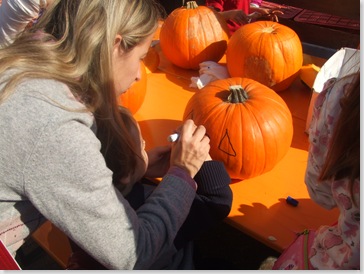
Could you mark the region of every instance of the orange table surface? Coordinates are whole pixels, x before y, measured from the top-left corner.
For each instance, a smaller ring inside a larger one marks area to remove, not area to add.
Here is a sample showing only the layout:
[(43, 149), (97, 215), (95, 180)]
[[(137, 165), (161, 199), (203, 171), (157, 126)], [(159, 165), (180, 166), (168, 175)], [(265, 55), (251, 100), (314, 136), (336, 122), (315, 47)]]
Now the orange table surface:
[[(242, 181), (235, 181), (231, 186), (233, 193), (233, 202), (232, 209), (226, 221), (229, 224), (281, 253), (292, 241), (297, 233), (306, 228), (316, 228), (324, 224), (332, 224), (337, 220), (338, 210), (325, 210), (310, 199), (304, 181), (304, 177), (307, 160), (308, 137), (305, 131), (307, 114), (311, 96), (311, 89), (303, 84), (299, 76), (288, 89), (278, 93), (286, 102), (292, 114), (294, 127), (294, 134), (291, 147), (285, 157), (271, 171), (257, 177)], [(146, 141), (147, 149), (155, 146), (168, 144), (166, 137), (181, 124), (185, 107), (188, 101), (195, 92), (200, 92), (195, 88), (189, 88), (191, 76), (198, 76), (198, 71), (186, 70), (176, 67), (164, 58), (163, 54), (157, 46), (161, 59), (158, 72), (148, 74), (148, 89), (144, 103), (135, 116), (139, 122), (143, 136)], [(299, 201), (299, 205), (295, 208), (285, 202), (288, 195)], [(309, 56), (305, 56), (305, 60), (312, 61)], [(225, 60), (223, 58), (219, 63), (224, 64)]]
[[(191, 81), (191, 77), (196, 77), (199, 75), (198, 71), (182, 69), (170, 63), (164, 56), (158, 44), (155, 47), (160, 57), (160, 64), (156, 72), (148, 74), (147, 94), (142, 106), (134, 116), (139, 121), (147, 143), (147, 148), (157, 145), (167, 144), (166, 136), (182, 123), (184, 109), (188, 101), (194, 93), (199, 91), (198, 89), (189, 87)], [(299, 76), (288, 89), (279, 92), (279, 94), (286, 102), (292, 114), (294, 130), (294, 134), (291, 147), (307, 150), (308, 146), (307, 134), (305, 132), (307, 114), (311, 96), (311, 89), (301, 82)], [(324, 63), (324, 59), (312, 57), (304, 54), (304, 63), (316, 63), (319, 67)], [(225, 56), (218, 62), (223, 65), (226, 65), (226, 61)]]
[[(225, 222), (272, 248), (280, 252), (289, 245), (294, 238), (296, 233), (306, 228), (316, 228), (321, 225), (334, 223), (339, 215), (337, 210), (328, 211), (320, 207), (310, 200), (304, 181), (304, 175), (307, 158), (308, 139), (305, 131), (307, 112), (311, 96), (311, 90), (298, 79), (287, 89), (279, 93), (286, 102), (293, 116), (294, 134), (291, 147), (286, 155), (276, 166), (273, 170), (257, 177), (242, 181), (235, 181), (231, 186), (233, 193), (233, 203), (231, 211)], [(191, 97), (199, 89), (189, 88), (191, 76), (198, 76), (198, 71), (185, 70), (172, 65), (163, 55), (158, 44), (156, 48), (160, 55), (160, 65), (156, 72), (148, 74), (147, 87), (147, 93), (143, 104), (134, 116), (138, 121), (148, 149), (158, 145), (168, 145), (167, 136), (181, 124), (185, 106)], [(66, 236), (50, 222), (47, 222), (32, 235), (34, 240), (64, 267), (70, 254), (70, 247)], [(288, 195), (298, 200), (299, 204), (296, 208), (286, 204), (285, 200)], [(304, 56), (307, 64), (312, 61), (310, 56)], [(323, 60), (318, 60), (317, 65), (322, 65)], [(224, 57), (219, 63), (225, 64)]]

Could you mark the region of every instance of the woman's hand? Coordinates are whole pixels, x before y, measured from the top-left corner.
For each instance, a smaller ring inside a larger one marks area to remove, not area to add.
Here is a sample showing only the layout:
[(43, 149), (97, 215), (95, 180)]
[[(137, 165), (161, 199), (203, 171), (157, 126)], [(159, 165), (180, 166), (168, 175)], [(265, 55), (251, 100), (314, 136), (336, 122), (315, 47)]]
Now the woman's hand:
[(182, 125), (179, 131), (179, 137), (177, 141), (172, 144), (172, 148), (170, 162), (171, 166), (177, 166), (185, 170), (189, 173), (192, 178), (194, 177), (201, 167), (204, 161), (210, 159), (209, 153), (210, 147), (210, 140), (208, 136), (206, 136), (206, 131), (205, 127), (201, 125), (197, 126), (195, 124), (190, 118)]
[(170, 159), (171, 147), (169, 146), (159, 146), (147, 151), (148, 157), (148, 166), (146, 172), (145, 177), (154, 178), (159, 178), (164, 176), (167, 172), (170, 166)]
[(259, 20), (257, 19), (264, 20), (268, 20), (276, 22), (278, 22), (278, 15), (281, 15), (285, 13), (283, 11), (279, 9), (275, 9), (251, 7), (250, 10), (251, 12), (252, 10), (252, 14), (249, 15), (251, 21), (252, 20)]

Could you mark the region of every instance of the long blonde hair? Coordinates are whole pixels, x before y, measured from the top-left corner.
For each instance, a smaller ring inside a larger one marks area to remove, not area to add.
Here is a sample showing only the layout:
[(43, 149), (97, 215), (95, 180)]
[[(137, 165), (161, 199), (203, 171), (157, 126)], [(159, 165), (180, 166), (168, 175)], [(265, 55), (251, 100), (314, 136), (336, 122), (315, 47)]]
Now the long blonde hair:
[(129, 51), (142, 42), (148, 36), (155, 32), (161, 15), (161, 6), (152, 0), (55, 0), (47, 9), (39, 20), (37, 24), (20, 34), (12, 44), (0, 50), (0, 75), (4, 75), (5, 71), (12, 70), (14, 74), (8, 79), (0, 78), (4, 87), (0, 92), (0, 105), (11, 94), (17, 84), (24, 78), (45, 78), (54, 79), (67, 84), (73, 94), (85, 104), (85, 111), (91, 111), (95, 116), (98, 128), (98, 136), (101, 141), (103, 154), (107, 156), (108, 144), (113, 140), (120, 144), (118, 154), (125, 159), (125, 168), (133, 168), (135, 164), (135, 155), (128, 131), (120, 117), (113, 86), (111, 58), (115, 38), (118, 33), (123, 37), (122, 46), (125, 51)]

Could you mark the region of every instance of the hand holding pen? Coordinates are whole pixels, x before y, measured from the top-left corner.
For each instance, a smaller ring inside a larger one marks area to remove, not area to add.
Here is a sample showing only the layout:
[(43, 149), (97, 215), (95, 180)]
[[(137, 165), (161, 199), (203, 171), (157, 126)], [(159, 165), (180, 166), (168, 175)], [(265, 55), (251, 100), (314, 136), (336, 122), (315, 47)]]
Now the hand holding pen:
[(205, 127), (201, 125), (198, 126), (190, 119), (186, 120), (177, 133), (172, 134), (168, 139), (173, 142), (171, 154), (171, 166), (177, 166), (182, 168), (188, 172), (192, 178), (194, 177), (201, 167), (203, 163), (209, 156), (210, 144), (209, 145), (210, 139), (206, 135), (206, 131)]

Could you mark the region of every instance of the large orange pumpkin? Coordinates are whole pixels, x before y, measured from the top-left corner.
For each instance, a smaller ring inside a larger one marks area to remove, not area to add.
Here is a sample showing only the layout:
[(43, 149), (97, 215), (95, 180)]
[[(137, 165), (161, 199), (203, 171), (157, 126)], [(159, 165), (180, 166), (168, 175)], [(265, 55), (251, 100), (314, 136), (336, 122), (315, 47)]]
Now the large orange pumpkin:
[(187, 69), (199, 69), (199, 63), (206, 61), (213, 61), (218, 62), (224, 55), (227, 47), (227, 43), (229, 38), (227, 25), (225, 20), (220, 14), (205, 6), (198, 6), (195, 1), (188, 1), (187, 5), (176, 9), (167, 17), (160, 30), (160, 45), (163, 53), (170, 62), (179, 67)]
[(291, 144), (293, 133), (292, 115), (285, 102), (276, 92), (254, 80), (246, 78), (235, 77), (213, 81), (191, 97), (186, 107), (183, 118), (185, 120), (191, 117), (197, 125), (204, 125), (210, 138), (210, 152), (212, 159), (223, 161), (232, 179), (248, 179), (269, 171), (285, 156)]
[(146, 95), (147, 89), (147, 73), (146, 68), (143, 62), (141, 62), (141, 77), (140, 81), (134, 83), (126, 92), (121, 94), (118, 98), (118, 104), (122, 106), (126, 107), (130, 110), (132, 114), (135, 114), (139, 109), (143, 103)]
[(303, 63), (303, 53), (301, 41), (296, 33), (290, 28), (279, 23), (271, 21), (256, 21), (256, 22), (244, 25), (235, 32), (231, 37), (228, 44), (226, 54), (227, 67), (231, 77), (241, 77), (253, 79), (271, 88), (276, 91), (287, 89), (298, 75)]

